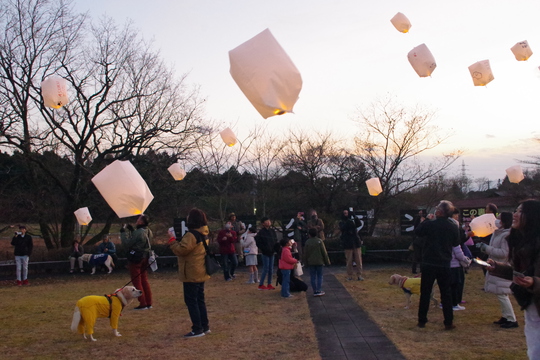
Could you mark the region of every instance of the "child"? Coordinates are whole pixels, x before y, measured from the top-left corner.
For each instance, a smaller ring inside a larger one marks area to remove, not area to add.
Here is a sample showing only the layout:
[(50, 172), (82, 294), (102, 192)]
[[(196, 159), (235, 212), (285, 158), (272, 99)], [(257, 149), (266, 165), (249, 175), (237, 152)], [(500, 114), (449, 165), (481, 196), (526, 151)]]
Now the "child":
[(285, 298), (291, 298), (292, 296), (290, 293), (290, 276), (291, 272), (295, 267), (298, 261), (292, 257), (291, 251), (292, 243), (290, 239), (283, 239), (279, 242), (282, 247), (281, 256), (279, 262), (279, 268), (282, 274), (282, 281), (281, 296)]
[(246, 266), (248, 266), (250, 271), (250, 277), (247, 283), (251, 284), (259, 282), (258, 275), (257, 262), (257, 258), (258, 250), (255, 239), (255, 235), (257, 234), (257, 230), (255, 226), (250, 226), (246, 234), (245, 238), (241, 240), (241, 243), (243, 250), (245, 258)]
[(323, 265), (330, 265), (330, 261), (323, 241), (317, 237), (317, 229), (311, 227), (308, 232), (310, 237), (305, 243), (303, 255), (303, 261), (304, 265), (310, 268), (311, 285), (315, 296), (322, 296), (326, 292), (322, 291), (323, 269)]

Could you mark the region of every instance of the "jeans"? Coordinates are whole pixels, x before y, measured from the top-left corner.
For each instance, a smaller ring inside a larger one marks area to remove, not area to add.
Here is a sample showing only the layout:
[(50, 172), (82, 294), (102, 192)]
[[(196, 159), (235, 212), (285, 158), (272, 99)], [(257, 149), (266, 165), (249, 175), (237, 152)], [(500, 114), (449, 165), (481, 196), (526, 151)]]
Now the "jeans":
[(234, 276), (235, 271), (237, 266), (238, 266), (238, 262), (237, 255), (235, 254), (223, 254), (221, 255), (222, 259), (223, 272), (225, 280), (227, 280)]
[(152, 306), (152, 294), (148, 280), (147, 274), (148, 266), (148, 258), (143, 258), (140, 263), (134, 263), (128, 262), (132, 283), (134, 287), (143, 292), (141, 296), (138, 298), (140, 306), (143, 307)]
[(290, 284), (291, 270), (280, 269), (280, 270), (282, 274), (282, 279), (281, 296), (283, 297), (287, 297), (291, 296), (290, 291)]
[(451, 288), (451, 270), (449, 266), (445, 267), (433, 265), (422, 264), (421, 268), (422, 276), (420, 301), (418, 313), (418, 322), (424, 324), (428, 321), (427, 316), (430, 303), (430, 297), (435, 280), (437, 281), (441, 296), (441, 300), (443, 308), (444, 325), (453, 325), (452, 293)]
[(204, 286), (204, 282), (197, 283), (189, 282), (183, 282), (184, 300), (188, 310), (192, 324), (192, 331), (197, 334), (209, 330), (209, 324), (207, 315), (207, 311), (205, 303)]
[(274, 255), (269, 256), (263, 255), (262, 254), (263, 267), (262, 274), (260, 279), (259, 286), (260, 286), (264, 285), (264, 281), (266, 276), (268, 276), (268, 282), (269, 286), (272, 282), (273, 267), (274, 261)]
[(311, 284), (314, 294), (316, 294), (322, 291), (323, 271), (323, 266), (321, 265), (317, 265), (313, 266), (309, 266), (310, 272)]
[[(27, 279), (28, 270), (28, 266), (29, 256), (25, 255), (26, 256), (15, 256), (16, 264), (17, 281), (22, 281)], [(21, 275), (22, 272), (22, 277)]]

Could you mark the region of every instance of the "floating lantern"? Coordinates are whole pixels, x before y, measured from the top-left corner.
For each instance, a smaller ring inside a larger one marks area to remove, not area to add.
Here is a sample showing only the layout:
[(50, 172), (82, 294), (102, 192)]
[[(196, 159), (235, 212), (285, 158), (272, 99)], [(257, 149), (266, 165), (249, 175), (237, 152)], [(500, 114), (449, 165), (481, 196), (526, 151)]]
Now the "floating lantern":
[(485, 214), (475, 218), (470, 222), (470, 226), (472, 231), (474, 232), (475, 236), (481, 237), (485, 237), (491, 235), (497, 228), (495, 224), (496, 218), (494, 214), (490, 213), (491, 214)]
[(186, 172), (181, 165), (182, 164), (176, 163), (175, 163), (168, 168), (168, 170), (175, 180), (179, 181), (184, 179), (183, 178), (186, 176)]
[(512, 47), (511, 50), (515, 57), (517, 61), (524, 61), (528, 60), (530, 56), (532, 56), (533, 53), (527, 41), (525, 40), (521, 42), (519, 42)]
[(425, 77), (430, 76), (437, 66), (434, 58), (432, 54), (428, 48), (425, 44), (421, 44), (410, 51), (407, 56), (409, 61), (413, 68), (420, 77)]
[(230, 73), (241, 90), (255, 108), (265, 119), (272, 116), (292, 112), (293, 107), (297, 100), (302, 87), (302, 81), (300, 73), (291, 60), (268, 29), (262, 32), (229, 52), (230, 66)]
[(372, 196), (378, 196), (379, 194), (383, 192), (383, 191), (379, 178), (372, 178), (368, 180), (366, 180), (366, 184), (368, 188), (369, 194)]
[(468, 67), (475, 86), (485, 86), (490, 82), (495, 79), (491, 70), (489, 60), (483, 60), (476, 63)]
[(66, 80), (60, 77), (56, 76), (50, 76), (41, 83), (42, 96), (44, 100), (44, 105), (51, 108), (58, 109), (67, 104), (68, 103), (67, 88), (67, 84)]
[(92, 178), (93, 183), (109, 205), (118, 216), (119, 218), (123, 218), (142, 214), (154, 198), (145, 181), (129, 161), (124, 161), (116, 160)]
[(221, 131), (220, 134), (223, 141), (226, 145), (230, 147), (234, 146), (237, 142), (237, 139), (235, 135), (232, 130), (228, 127), (227, 128)]
[(391, 22), (397, 30), (403, 33), (407, 33), (411, 27), (411, 24), (409, 20), (405, 15), (400, 12), (399, 12), (390, 20)]
[(520, 182), (525, 178), (523, 173), (522, 168), (520, 165), (516, 165), (506, 169), (506, 173), (510, 182), (513, 183), (518, 183)]
[(80, 208), (74, 212), (75, 215), (80, 226), (81, 225), (88, 225), (92, 220), (88, 207), (82, 207), (84, 208)]

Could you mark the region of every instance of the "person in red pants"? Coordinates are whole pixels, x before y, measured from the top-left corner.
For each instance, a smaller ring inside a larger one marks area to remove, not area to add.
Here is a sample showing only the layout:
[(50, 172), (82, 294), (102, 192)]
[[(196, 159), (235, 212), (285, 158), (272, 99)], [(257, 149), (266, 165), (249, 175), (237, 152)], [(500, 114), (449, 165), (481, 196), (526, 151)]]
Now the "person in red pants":
[(146, 310), (152, 308), (152, 293), (148, 279), (147, 273), (148, 267), (148, 261), (150, 249), (150, 241), (153, 236), (152, 232), (148, 227), (149, 220), (147, 216), (143, 214), (137, 220), (135, 229), (130, 225), (125, 225), (120, 229), (122, 243), (128, 250), (128, 266), (133, 286), (142, 291), (142, 295), (138, 299), (140, 304), (134, 310)]

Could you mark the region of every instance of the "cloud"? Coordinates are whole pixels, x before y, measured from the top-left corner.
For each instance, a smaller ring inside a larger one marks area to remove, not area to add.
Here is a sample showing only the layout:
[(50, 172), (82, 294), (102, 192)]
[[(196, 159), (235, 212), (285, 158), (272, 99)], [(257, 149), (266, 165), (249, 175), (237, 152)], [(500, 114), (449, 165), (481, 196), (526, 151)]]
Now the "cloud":
[(495, 135), (487, 134), (484, 136), (489, 139), (497, 137)]

